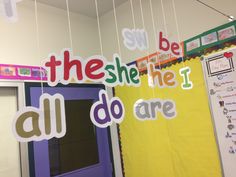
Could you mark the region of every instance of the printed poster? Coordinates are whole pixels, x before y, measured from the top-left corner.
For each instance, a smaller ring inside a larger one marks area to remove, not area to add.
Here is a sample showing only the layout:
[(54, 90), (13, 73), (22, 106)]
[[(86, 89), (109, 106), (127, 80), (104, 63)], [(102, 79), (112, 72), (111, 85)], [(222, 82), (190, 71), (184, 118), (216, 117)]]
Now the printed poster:
[(235, 165), (236, 163), (236, 73), (235, 69), (236, 63), (236, 49), (232, 49), (227, 51), (209, 56), (204, 58), (202, 62), (203, 68), (208, 89), (207, 89), (209, 96), (210, 102), (213, 121), (215, 128), (215, 132), (219, 148), (220, 157), (222, 162), (222, 169), (225, 177), (235, 177), (236, 171)]

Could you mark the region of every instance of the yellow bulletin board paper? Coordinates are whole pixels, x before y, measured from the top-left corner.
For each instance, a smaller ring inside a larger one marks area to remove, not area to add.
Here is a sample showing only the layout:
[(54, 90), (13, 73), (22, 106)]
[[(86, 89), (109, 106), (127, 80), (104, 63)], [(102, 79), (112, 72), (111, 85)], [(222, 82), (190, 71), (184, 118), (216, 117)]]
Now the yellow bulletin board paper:
[[(141, 77), (142, 83), (141, 87), (136, 88), (132, 87), (116, 87), (115, 91), (117, 96), (122, 100), (125, 106), (126, 112), (125, 118), (123, 122), (120, 126), (120, 130), (122, 153), (124, 164), (125, 177), (220, 177), (222, 176), (218, 152), (211, 118), (204, 83), (204, 79), (201, 66), (200, 59), (195, 59), (190, 61), (185, 61), (185, 66), (189, 66), (191, 70), (190, 78), (194, 85), (192, 90), (182, 90), (181, 86), (182, 78), (178, 73), (180, 68), (184, 67), (182, 63), (171, 66), (168, 70), (173, 70), (176, 74), (179, 85), (175, 88), (152, 88), (148, 86), (148, 79), (147, 74)], [(133, 114), (133, 104), (139, 99), (153, 99), (151, 98), (170, 99), (176, 102), (177, 117), (170, 120), (165, 119), (159, 112), (156, 120), (142, 121), (137, 120)]]

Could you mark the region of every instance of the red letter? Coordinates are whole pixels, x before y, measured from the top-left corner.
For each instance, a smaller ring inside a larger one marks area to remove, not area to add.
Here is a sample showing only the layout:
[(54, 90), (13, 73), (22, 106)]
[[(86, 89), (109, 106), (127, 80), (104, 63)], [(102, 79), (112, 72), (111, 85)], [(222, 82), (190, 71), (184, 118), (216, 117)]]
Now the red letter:
[(70, 61), (70, 55), (69, 51), (65, 51), (64, 54), (64, 80), (67, 80), (65, 81), (69, 80), (70, 76), (70, 71), (73, 66), (76, 66), (77, 79), (79, 80), (83, 80), (83, 76), (82, 71), (81, 61), (77, 60), (74, 60)]
[(50, 80), (51, 82), (55, 82), (56, 78), (56, 67), (61, 65), (61, 61), (57, 61), (55, 57), (56, 56), (51, 56), (50, 59), (50, 61), (45, 63), (46, 68), (47, 67), (50, 67)]
[[(170, 46), (169, 41), (165, 38), (163, 36), (162, 32), (160, 32), (159, 39), (159, 49), (164, 51), (167, 52), (169, 50)], [(165, 45), (166, 47), (163, 46), (163, 42), (164, 42), (167, 44)]]
[(101, 72), (97, 74), (94, 74), (92, 73), (102, 68), (104, 65), (103, 61), (98, 59), (93, 59), (89, 61), (86, 65), (85, 70), (86, 76), (90, 79), (98, 79), (96, 80), (103, 78), (105, 74), (104, 72)]
[(179, 47), (178, 43), (174, 42), (171, 44), (171, 50), (173, 54), (178, 56), (179, 54), (180, 56), (180, 52), (178, 50), (180, 49), (180, 45)]

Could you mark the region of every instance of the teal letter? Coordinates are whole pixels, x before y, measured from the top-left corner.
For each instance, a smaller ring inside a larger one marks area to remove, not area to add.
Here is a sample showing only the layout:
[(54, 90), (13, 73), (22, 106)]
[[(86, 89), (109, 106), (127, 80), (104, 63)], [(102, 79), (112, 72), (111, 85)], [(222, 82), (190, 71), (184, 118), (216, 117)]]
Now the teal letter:
[(136, 69), (138, 68), (131, 68), (129, 72), (130, 74), (130, 78), (131, 80), (134, 84), (135, 85), (140, 83), (139, 74), (138, 70)]
[[(116, 75), (114, 73), (115, 71), (115, 67), (112, 65), (107, 65), (105, 68), (106, 71), (108, 71), (110, 77), (105, 80), (108, 84), (112, 84), (116, 83), (117, 79)], [(114, 72), (112, 72), (113, 70)]]
[[(123, 83), (123, 82), (128, 84), (130, 83), (128, 69), (127, 71), (127, 66), (122, 66), (122, 62), (121, 64), (120, 58), (116, 57), (115, 60), (117, 68), (119, 82), (122, 83)], [(123, 72), (125, 75), (126, 80), (124, 79), (123, 81)]]

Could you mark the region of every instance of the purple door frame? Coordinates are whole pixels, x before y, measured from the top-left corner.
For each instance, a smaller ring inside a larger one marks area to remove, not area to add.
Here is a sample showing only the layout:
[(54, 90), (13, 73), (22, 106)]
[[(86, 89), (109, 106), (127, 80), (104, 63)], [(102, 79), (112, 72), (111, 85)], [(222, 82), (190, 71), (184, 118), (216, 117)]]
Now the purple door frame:
[[(110, 154), (110, 149), (108, 135), (108, 130), (106, 129), (96, 128), (97, 141), (99, 156), (99, 163), (95, 165), (84, 168), (74, 171), (60, 175), (55, 176), (57, 177), (112, 177), (112, 168), (113, 170)], [(73, 84), (72, 86), (52, 87), (43, 87), (43, 92), (52, 95), (58, 93), (63, 95), (65, 100), (82, 100), (91, 99), (95, 101), (98, 100), (98, 94), (102, 87), (95, 87), (95, 85), (90, 85), (86, 84), (81, 87)], [(48, 141), (44, 140), (39, 142), (33, 142), (32, 146), (33, 150), (31, 150), (33, 154), (33, 158), (30, 158), (30, 166), (33, 161), (34, 166), (31, 170), (31, 177), (50, 177), (50, 169), (49, 158), (48, 145)], [(41, 95), (42, 91), (40, 85), (35, 86), (35, 84), (26, 84), (26, 96), (28, 100), (27, 106), (32, 105), (30, 106), (39, 107), (39, 99)]]

